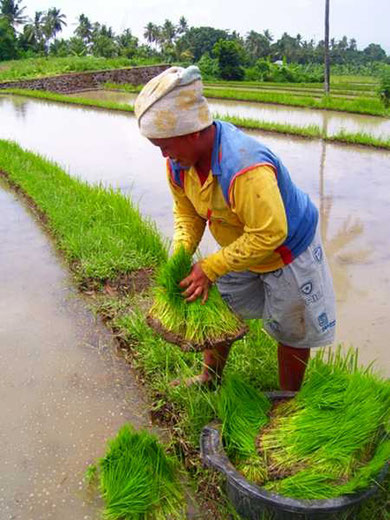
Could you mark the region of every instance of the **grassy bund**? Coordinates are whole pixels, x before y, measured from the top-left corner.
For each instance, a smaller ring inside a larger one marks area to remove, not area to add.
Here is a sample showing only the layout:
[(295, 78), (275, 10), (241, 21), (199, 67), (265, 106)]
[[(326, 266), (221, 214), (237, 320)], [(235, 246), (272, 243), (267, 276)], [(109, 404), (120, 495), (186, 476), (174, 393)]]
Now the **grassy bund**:
[[(363, 133), (348, 133), (342, 130), (337, 134), (329, 136), (317, 125), (309, 125), (303, 126), (286, 124), (239, 117), (214, 114), (215, 118), (230, 122), (242, 128), (261, 130), (271, 132), (288, 135), (293, 135), (308, 138), (318, 138), (328, 141), (357, 145), (361, 145), (385, 149), (390, 149), (390, 138), (386, 139), (378, 138), (369, 134)], [(104, 109), (120, 111), (130, 113), (134, 113), (134, 107), (128, 104), (84, 98), (80, 96), (75, 97), (51, 92), (21, 89), (6, 89), (0, 91), (0, 94), (10, 94), (58, 102)], [(123, 91), (135, 92), (134, 87), (114, 84), (116, 87), (120, 87)], [(113, 84), (109, 85), (113, 88)]]
[[(170, 429), (172, 439), (170, 448), (177, 454), (192, 477), (198, 498), (203, 500), (203, 519), (223, 520), (229, 517), (227, 500), (221, 490), (221, 479), (214, 473), (202, 469), (199, 457), (199, 434), (203, 426), (217, 415), (214, 391), (182, 385), (173, 388), (169, 383), (174, 379), (189, 377), (201, 369), (201, 355), (193, 353), (184, 353), (177, 347), (166, 342), (147, 326), (145, 316), (152, 303), (153, 291), (143, 282), (143, 291), (136, 283), (137, 279), (145, 279), (145, 268), (149, 274), (166, 260), (167, 250), (153, 223), (142, 218), (129, 199), (118, 192), (88, 185), (69, 176), (58, 166), (34, 154), (25, 151), (13, 142), (0, 141), (0, 172), (4, 180), (25, 199), (53, 238), (57, 247), (63, 254), (81, 290), (88, 288), (87, 295), (91, 294), (91, 281), (95, 289), (89, 303), (100, 314), (116, 335), (124, 356), (137, 369), (153, 400), (152, 417)], [(250, 332), (246, 337), (234, 344), (226, 369), (225, 376), (239, 379), (259, 390), (277, 389), (276, 344), (261, 330), (261, 322), (249, 322)], [(379, 494), (368, 502), (355, 518), (359, 520), (388, 520), (390, 479), (388, 478)]]
[(384, 108), (379, 99), (363, 98), (349, 99), (345, 99), (328, 96), (324, 96), (320, 99), (310, 96), (299, 95), (299, 96), (288, 93), (283, 93), (267, 92), (258, 90), (251, 92), (247, 90), (229, 89), (213, 89), (205, 87), (204, 92), (205, 96), (209, 98), (226, 99), (266, 103), (280, 104), (288, 106), (295, 106), (338, 111), (387, 117), (390, 116), (390, 110)]
[[(283, 92), (268, 92), (268, 84), (258, 84), (258, 87), (247, 88), (245, 83), (238, 87), (233, 87), (229, 84), (225, 83), (220, 84), (214, 84), (212, 89), (205, 83), (204, 95), (209, 98), (276, 104), (291, 106), (304, 107), (323, 110), (330, 110), (369, 115), (386, 117), (390, 117), (390, 109), (385, 109), (380, 100), (369, 97), (361, 97), (351, 96), (355, 99), (344, 99), (340, 97), (324, 96), (318, 91), (315, 97), (308, 95), (306, 87), (302, 89), (296, 83), (294, 88), (289, 83), (287, 88), (281, 83), (272, 85), (277, 90), (287, 89)], [(126, 85), (107, 82), (104, 88), (120, 90), (131, 92), (139, 92), (143, 86)], [(289, 87), (291, 92), (287, 91)]]
[(76, 72), (74, 73), (124, 68), (140, 65), (150, 65), (157, 64), (158, 60), (152, 59), (146, 59), (110, 58), (101, 58), (89, 56), (74, 56), (72, 57), (50, 57), (32, 58), (21, 60), (15, 60), (0, 62), (0, 82), (17, 81), (28, 79), (35, 79)]

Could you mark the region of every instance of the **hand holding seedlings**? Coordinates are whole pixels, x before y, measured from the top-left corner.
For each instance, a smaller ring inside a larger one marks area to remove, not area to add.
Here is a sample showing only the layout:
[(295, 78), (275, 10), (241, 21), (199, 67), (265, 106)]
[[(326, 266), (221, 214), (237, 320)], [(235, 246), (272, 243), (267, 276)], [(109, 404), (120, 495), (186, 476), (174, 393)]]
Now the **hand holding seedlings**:
[(187, 288), (183, 292), (186, 302), (191, 302), (202, 296), (202, 305), (207, 301), (209, 289), (211, 282), (206, 275), (203, 270), (199, 261), (193, 265), (193, 266), (189, 275), (185, 278), (179, 284), (181, 288)]

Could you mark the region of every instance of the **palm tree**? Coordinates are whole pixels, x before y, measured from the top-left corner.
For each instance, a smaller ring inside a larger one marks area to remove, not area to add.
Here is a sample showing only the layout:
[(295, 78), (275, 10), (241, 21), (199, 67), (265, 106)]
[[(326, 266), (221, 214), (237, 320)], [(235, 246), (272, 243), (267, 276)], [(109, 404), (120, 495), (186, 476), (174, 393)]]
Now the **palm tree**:
[(325, 47), (324, 62), (325, 70), (324, 83), (324, 87), (325, 95), (329, 95), (330, 85), (330, 71), (329, 48), (329, 6), (330, 0), (325, 0)]
[(21, 7), (21, 0), (0, 0), (0, 17), (5, 18), (9, 21), (9, 24), (15, 29), (17, 25), (23, 24), (27, 21), (27, 17), (23, 13), (26, 7)]
[(67, 25), (65, 21), (66, 16), (60, 12), (60, 10), (54, 7), (48, 10), (44, 17), (44, 31), (47, 41), (54, 37), (58, 32), (62, 31), (63, 26)]
[(32, 45), (36, 50), (40, 51), (44, 51), (44, 11), (36, 11), (34, 15), (34, 19), (29, 21), (29, 23), (24, 26), (24, 35), (28, 43)]
[(146, 40), (149, 44), (152, 44), (155, 40), (155, 28), (156, 26), (151, 22), (150, 22), (145, 26), (144, 30), (144, 34), (143, 35)]
[(75, 30), (75, 35), (80, 38), (86, 43), (90, 43), (92, 38), (92, 32), (93, 28), (92, 24), (88, 18), (88, 17), (83, 14), (82, 13), (79, 17), (78, 21), (78, 25)]
[(181, 35), (186, 33), (188, 30), (188, 23), (185, 17), (183, 16), (179, 19), (179, 23), (177, 27), (177, 34)]
[(268, 43), (271, 43), (273, 39), (273, 37), (269, 30), (267, 29), (263, 31), (263, 34), (265, 38), (270, 42)]
[(171, 45), (176, 35), (176, 30), (174, 25), (170, 20), (166, 19), (163, 26), (162, 27), (162, 36), (165, 44)]

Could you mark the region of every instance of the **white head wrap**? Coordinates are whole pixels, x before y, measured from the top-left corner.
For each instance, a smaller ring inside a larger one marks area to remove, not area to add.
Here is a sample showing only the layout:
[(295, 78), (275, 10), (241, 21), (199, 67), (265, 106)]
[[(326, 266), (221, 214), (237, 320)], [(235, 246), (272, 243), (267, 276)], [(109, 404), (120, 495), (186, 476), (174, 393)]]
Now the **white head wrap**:
[(213, 121), (207, 102), (203, 95), (203, 86), (199, 69), (195, 65), (187, 68), (172, 67), (150, 80), (144, 87), (138, 96), (135, 103), (135, 114), (137, 118), (141, 134), (148, 138), (166, 138), (184, 135), (199, 131), (211, 125)]

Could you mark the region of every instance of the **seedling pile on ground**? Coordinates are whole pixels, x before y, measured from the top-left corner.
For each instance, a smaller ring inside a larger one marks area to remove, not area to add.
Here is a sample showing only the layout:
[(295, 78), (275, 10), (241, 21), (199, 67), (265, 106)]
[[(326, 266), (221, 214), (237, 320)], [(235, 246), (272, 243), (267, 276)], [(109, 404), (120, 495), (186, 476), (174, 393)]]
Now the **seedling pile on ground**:
[(158, 320), (166, 331), (178, 336), (178, 343), (182, 339), (194, 345), (210, 344), (238, 336), (243, 328), (243, 323), (230, 310), (223, 300), (215, 287), (211, 287), (207, 301), (203, 304), (199, 297), (195, 302), (187, 303), (184, 298), (179, 283), (191, 272), (192, 256), (181, 246), (161, 268), (157, 277), (157, 284), (155, 290), (155, 299), (149, 315)]
[[(310, 363), (303, 387), (294, 399), (280, 405), (265, 428), (258, 435), (253, 433), (253, 428), (245, 427), (248, 434), (241, 439), (234, 432), (241, 419), (232, 422), (233, 430), (223, 427), (225, 442), (230, 452), (233, 445), (233, 458), (244, 475), (271, 491), (294, 498), (303, 499), (325, 499), (353, 493), (368, 487), (390, 457), (390, 442), (386, 434), (390, 417), (390, 383), (357, 366), (357, 353), (349, 352), (345, 357), (338, 351), (325, 361), (323, 353), (315, 357)], [(254, 392), (240, 392), (244, 397), (239, 408), (248, 424), (265, 423), (264, 416), (267, 406), (255, 408), (256, 398)], [(224, 390), (230, 396), (235, 392), (234, 385), (239, 385), (237, 381)], [(247, 459), (242, 461), (242, 453), (248, 453)], [(255, 443), (258, 453), (252, 451)], [(226, 422), (226, 415), (221, 417)], [(234, 397), (229, 399), (234, 402)]]
[(167, 455), (156, 437), (145, 431), (136, 432), (131, 425), (126, 424), (119, 431), (116, 437), (108, 443), (108, 449), (106, 455), (99, 460), (97, 464), (88, 468), (86, 478), (91, 481), (98, 476), (100, 491), (105, 503), (104, 516), (105, 520), (156, 520), (169, 518), (173, 520), (185, 519), (185, 503), (183, 491), (179, 479), (177, 461), (172, 457)]

